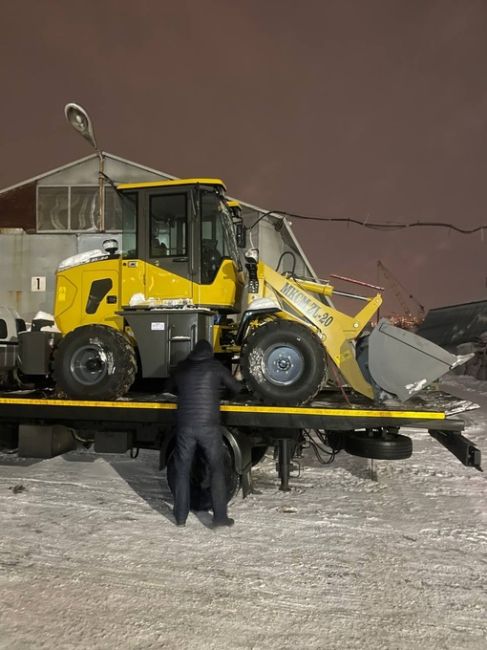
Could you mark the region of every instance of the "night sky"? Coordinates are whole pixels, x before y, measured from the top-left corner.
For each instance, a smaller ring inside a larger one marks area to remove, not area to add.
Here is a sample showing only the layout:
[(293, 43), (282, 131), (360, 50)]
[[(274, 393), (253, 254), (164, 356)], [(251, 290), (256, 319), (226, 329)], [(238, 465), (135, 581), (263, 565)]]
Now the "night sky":
[[(2, 2), (1, 74), (0, 189), (90, 154), (89, 145), (64, 122), (63, 106), (70, 100), (82, 104), (92, 116), (99, 145), (106, 151), (177, 176), (223, 177), (231, 195), (262, 207), (324, 217), (353, 217), (392, 222), (430, 220), (469, 226), (487, 224), (487, 0), (205, 0), (151, 1), (105, 0), (77, 2), (27, 0), (21, 3)], [(487, 235), (462, 236), (445, 230), (424, 228), (386, 233), (360, 227), (293, 220), (294, 230), (318, 275), (338, 273), (377, 283), (376, 261), (380, 258), (412, 293), (427, 307), (487, 298)]]

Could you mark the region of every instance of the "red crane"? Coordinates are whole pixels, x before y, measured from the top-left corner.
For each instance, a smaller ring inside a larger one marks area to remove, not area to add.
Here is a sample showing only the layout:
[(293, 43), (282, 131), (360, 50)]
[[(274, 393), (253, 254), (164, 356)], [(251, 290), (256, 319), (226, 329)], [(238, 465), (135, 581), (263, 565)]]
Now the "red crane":
[[(396, 320), (396, 324), (406, 329), (411, 329), (418, 325), (424, 318), (425, 312), (425, 308), (418, 300), (392, 273), (383, 263), (381, 260), (377, 260), (378, 277), (382, 276), (393, 293), (402, 309), (402, 313), (391, 320)], [(414, 306), (413, 310), (410, 309), (411, 302)]]

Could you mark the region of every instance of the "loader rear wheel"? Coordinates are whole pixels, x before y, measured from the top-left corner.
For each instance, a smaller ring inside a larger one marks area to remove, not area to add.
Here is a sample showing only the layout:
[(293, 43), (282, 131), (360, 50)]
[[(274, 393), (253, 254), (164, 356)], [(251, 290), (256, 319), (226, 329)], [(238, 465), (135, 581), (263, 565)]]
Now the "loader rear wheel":
[(259, 327), (250, 335), (242, 349), (241, 360), (241, 370), (249, 390), (261, 400), (276, 404), (301, 404), (310, 401), (318, 392), (326, 377), (325, 351), (318, 337), (304, 325), (292, 321), (276, 320)]
[(370, 430), (368, 431), (346, 431), (344, 446), (345, 451), (352, 455), (373, 459), (390, 460), (402, 460), (410, 457), (412, 453), (412, 442), (411, 438), (400, 434), (381, 431)]
[(54, 355), (53, 375), (58, 388), (69, 397), (77, 399), (89, 399), (108, 400), (115, 399), (127, 393), (135, 378), (136, 364), (134, 349), (125, 336), (112, 328), (100, 325), (88, 325), (76, 329), (66, 335), (59, 344)]

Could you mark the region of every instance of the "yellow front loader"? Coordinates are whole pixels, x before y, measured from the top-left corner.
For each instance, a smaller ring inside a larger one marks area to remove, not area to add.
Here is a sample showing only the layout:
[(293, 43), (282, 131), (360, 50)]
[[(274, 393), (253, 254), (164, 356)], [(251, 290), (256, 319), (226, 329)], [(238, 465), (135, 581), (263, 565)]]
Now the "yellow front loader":
[[(265, 400), (280, 404), (298, 404), (307, 402), (329, 382), (345, 384), (358, 393), (376, 401), (392, 397), (405, 401), (452, 368), (466, 360), (451, 354), (434, 344), (412, 333), (393, 326), (384, 318), (372, 328), (371, 321), (383, 301), (380, 294), (367, 298), (352, 296), (366, 301), (361, 310), (351, 316), (334, 308), (330, 300), (335, 290), (331, 285), (280, 274), (261, 262), (250, 251), (246, 264), (249, 275), (249, 304), (242, 320), (247, 328), (242, 340), (240, 363), (247, 384), (253, 393)], [(371, 330), (364, 335), (366, 325)]]
[(237, 247), (245, 247), (245, 232), (236, 205), (226, 200), (224, 183), (217, 179), (193, 179), (122, 185), (118, 187), (123, 215), (122, 251), (114, 241), (105, 241), (105, 250), (79, 255), (64, 261), (57, 271), (55, 318), (62, 335), (53, 355), (53, 375), (59, 390), (70, 397), (101, 400), (119, 398), (129, 390), (136, 378), (161, 380), (168, 377), (175, 364), (187, 355), (199, 338), (211, 340), (220, 359), (229, 364), (238, 360), (248, 389), (258, 398), (272, 404), (301, 404), (310, 401), (334, 375), (356, 392), (374, 400), (390, 394), (404, 401), (459, 362), (457, 358), (425, 340), (382, 321), (365, 337), (364, 331), (382, 302), (380, 294), (366, 300), (364, 307), (351, 317), (335, 309), (331, 301), (333, 286), (281, 274), (259, 261), (256, 250), (245, 253), (245, 270)]
[[(377, 295), (370, 299), (355, 316), (347, 316), (322, 300), (332, 296), (334, 290), (331, 285), (286, 277), (261, 262), (257, 263), (249, 257), (247, 263), (249, 275), (257, 278), (250, 282), (248, 311), (257, 317), (250, 324), (241, 353), (241, 367), (247, 383), (255, 393), (266, 399), (300, 403), (307, 401), (325, 385), (330, 377), (330, 364), (334, 364), (348, 384), (356, 391), (372, 399), (375, 392), (357, 363), (355, 341), (377, 311), (382, 302), (381, 296)], [(272, 314), (265, 311), (273, 308)]]

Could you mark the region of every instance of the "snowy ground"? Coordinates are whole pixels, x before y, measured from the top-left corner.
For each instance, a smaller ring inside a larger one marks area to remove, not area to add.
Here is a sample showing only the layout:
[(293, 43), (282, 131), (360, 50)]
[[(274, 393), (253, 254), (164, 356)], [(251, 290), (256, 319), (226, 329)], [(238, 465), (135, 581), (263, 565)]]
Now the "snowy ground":
[[(83, 648), (266, 649), (361, 648), (485, 649), (487, 645), (487, 475), (466, 468), (425, 432), (413, 432), (414, 452), (411, 460), (376, 463), (377, 480), (372, 480), (367, 461), (340, 453), (333, 465), (321, 468), (309, 453), (300, 479), (293, 479), (291, 493), (280, 493), (271, 457), (255, 470), (255, 485), (263, 494), (233, 501), (231, 512), (237, 522), (233, 529), (214, 532), (208, 528), (208, 517), (191, 515), (186, 529), (175, 528), (170, 513), (170, 496), (153, 452), (144, 452), (136, 461), (124, 456), (100, 456), (80, 450), (50, 460), (38, 461), (0, 455), (0, 648)], [(480, 446), (487, 463), (487, 384), (467, 378), (453, 378), (448, 387), (464, 397), (481, 403), (483, 409), (466, 414), (468, 436)]]

